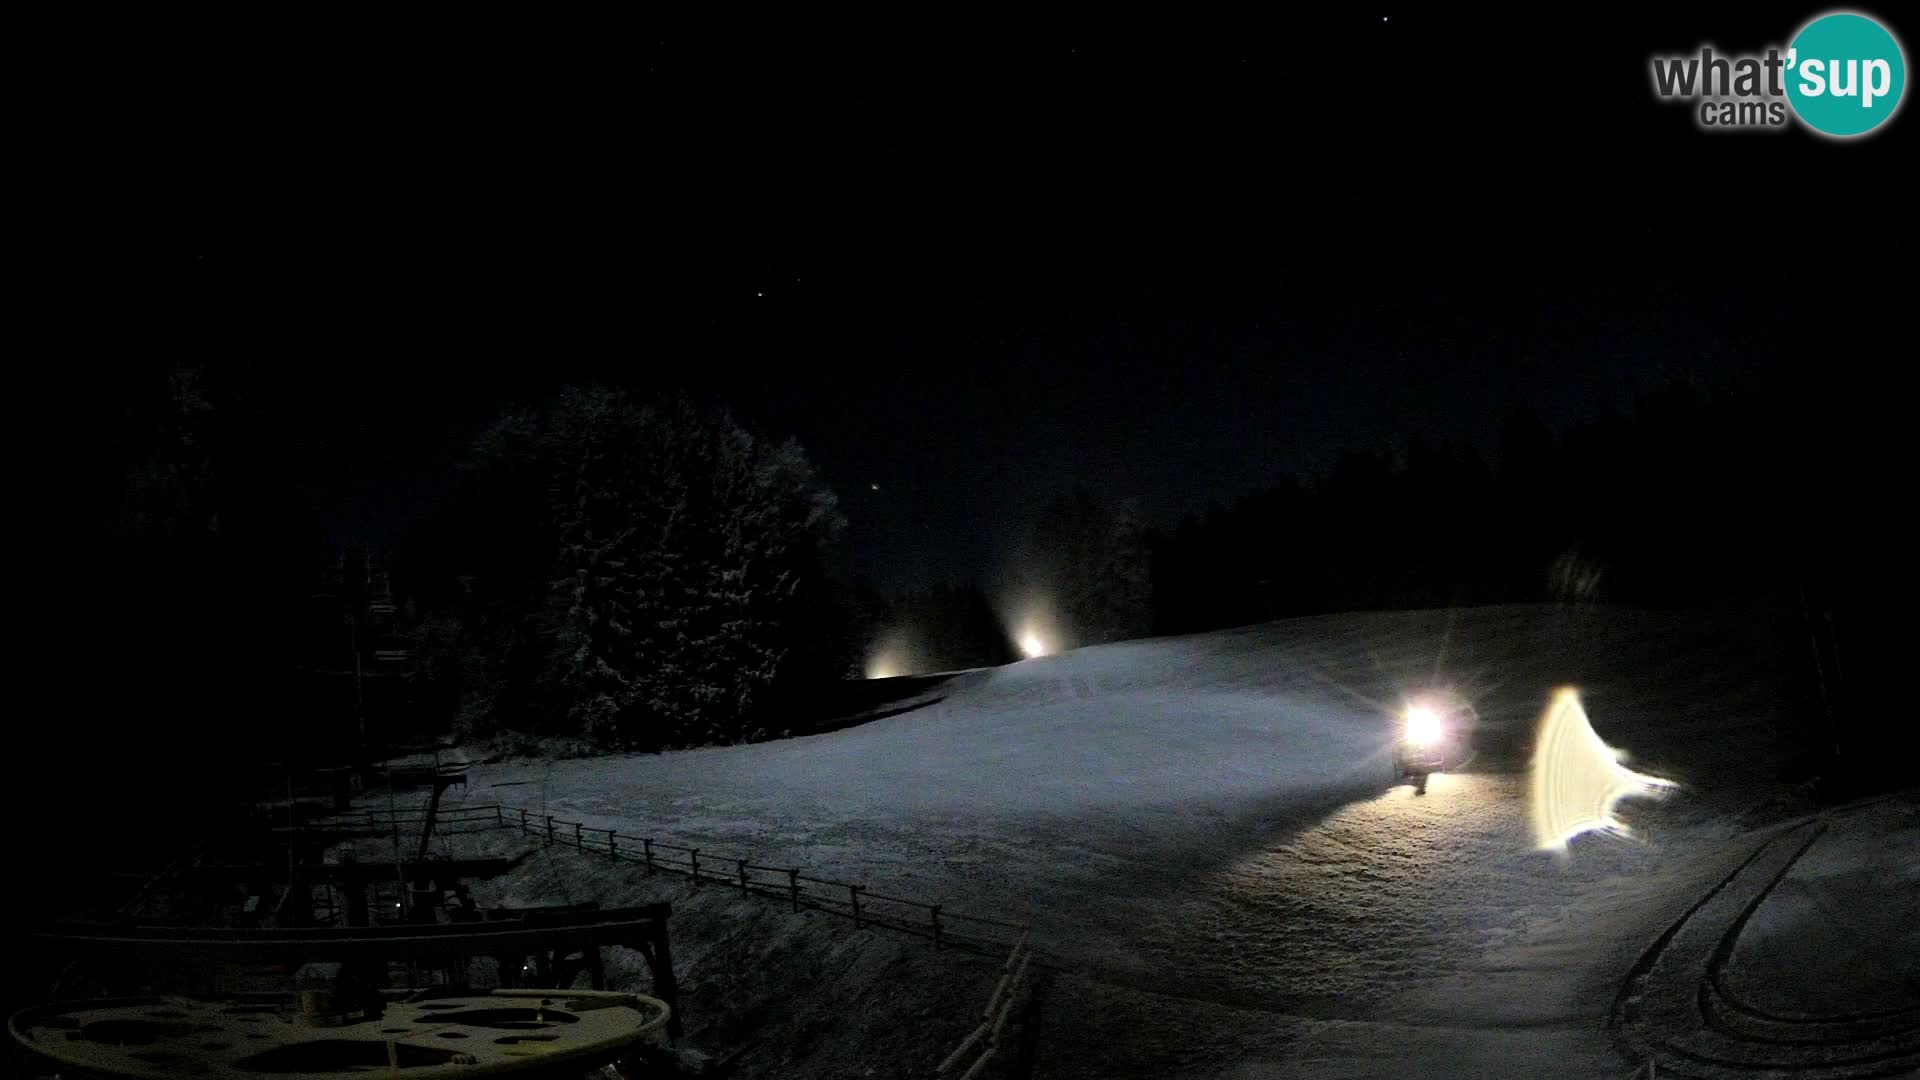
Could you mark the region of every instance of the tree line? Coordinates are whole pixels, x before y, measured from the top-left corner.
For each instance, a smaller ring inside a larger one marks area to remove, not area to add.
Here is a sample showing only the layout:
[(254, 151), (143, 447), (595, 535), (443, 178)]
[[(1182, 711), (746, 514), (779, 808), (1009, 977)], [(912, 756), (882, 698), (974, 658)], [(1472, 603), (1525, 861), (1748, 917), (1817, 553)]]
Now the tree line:
[(1558, 436), (1531, 412), (1507, 418), (1492, 463), (1476, 448), (1412, 437), (1398, 453), (1348, 450), (1325, 475), (1305, 482), (1291, 477), (1184, 520), (1154, 545), (1154, 627), (1160, 633), (1183, 633), (1279, 617), (1344, 610), (1539, 601), (1682, 605), (1765, 599), (1791, 590), (1817, 570), (1808, 507), (1796, 493), (1813, 461), (1774, 401), (1746, 401), (1736, 392), (1676, 383), (1641, 398), (1629, 413), (1607, 412), (1578, 422)]
[(1145, 530), (1125, 507), (1109, 507), (1084, 491), (1062, 495), (1031, 524), (1015, 569), (998, 583), (960, 584), (901, 598), (880, 620), (921, 628), (945, 618), (961, 622), (916, 631), (947, 643), (930, 660), (953, 668), (993, 663), (1008, 655), (1019, 596), (1046, 596), (1072, 644), (1205, 631), (1280, 618), (1342, 611), (1522, 602), (1613, 603), (1644, 606), (1777, 605), (1844, 623), (1856, 653), (1877, 650), (1889, 615), (1873, 598), (1898, 580), (1897, 494), (1906, 472), (1883, 411), (1801, 379), (1751, 387), (1714, 387), (1678, 380), (1642, 395), (1625, 411), (1603, 410), (1556, 431), (1534, 412), (1506, 416), (1490, 449), (1414, 436), (1397, 449), (1348, 450), (1321, 475), (1286, 477), (1161, 529)]
[[(509, 412), (473, 440), (452, 487), (394, 554), (393, 577), (413, 658), (406, 699), (430, 726), (584, 735), (605, 746), (648, 750), (777, 736), (821, 688), (850, 677), (1000, 664), (1015, 658), (1022, 625), (1037, 620), (1057, 648), (1341, 610), (1532, 601), (1686, 605), (1760, 601), (1822, 611), (1828, 648), (1889, 665), (1878, 594), (1904, 534), (1881, 523), (1896, 501), (1897, 464), (1852, 429), (1847, 401), (1676, 384), (1557, 432), (1526, 413), (1509, 417), (1490, 458), (1472, 447), (1413, 438), (1397, 451), (1349, 451), (1322, 476), (1287, 478), (1159, 530), (1084, 491), (1063, 492), (1026, 524), (1000, 577), (888, 597), (830, 574), (828, 554), (847, 528), (828, 485), (796, 444), (760, 437), (720, 411), (680, 398), (640, 401), (611, 389), (570, 388), (540, 407)], [(184, 366), (126, 393), (114, 416), (76, 451), (68, 549), (76, 563), (68, 640), (85, 641), (122, 676), (88, 691), (103, 708), (184, 710), (210, 745), (275, 753), (299, 727), (328, 721), (300, 713), (289, 672), (340, 642), (339, 613), (314, 610), (312, 581), (335, 555), (292, 487), (269, 422), (208, 372)]]
[(845, 525), (834, 498), (796, 443), (771, 441), (749, 432), (723, 412), (704, 410), (685, 398), (640, 403), (615, 390), (571, 388), (543, 410), (509, 414), (478, 437), (448, 500), (404, 550), (395, 573), (426, 611), (416, 633), (420, 677), (470, 732), (485, 734), (505, 725), (532, 732), (580, 734), (606, 747), (649, 749), (739, 741), (778, 731), (778, 717), (813, 685), (842, 676), (852, 663), (842, 606), (824, 558)]

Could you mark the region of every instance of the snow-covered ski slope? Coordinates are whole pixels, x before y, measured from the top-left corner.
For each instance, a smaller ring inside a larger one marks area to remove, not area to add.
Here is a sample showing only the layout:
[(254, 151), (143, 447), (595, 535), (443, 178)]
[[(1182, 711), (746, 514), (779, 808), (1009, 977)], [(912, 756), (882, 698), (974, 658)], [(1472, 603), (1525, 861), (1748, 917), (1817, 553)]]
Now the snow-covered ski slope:
[[(1618, 980), (1650, 938), (1707, 887), (1775, 799), (1792, 662), (1790, 630), (1743, 613), (1684, 614), (1529, 606), (1335, 616), (1094, 648), (955, 677), (934, 705), (830, 734), (748, 746), (582, 760), (476, 766), (465, 800), (523, 805), (544, 813), (831, 876), (985, 915), (1031, 914), (1059, 972), (1048, 1004), (1046, 1076), (1218, 1076), (1621, 1075), (1622, 1058), (1603, 1026)], [(1664, 802), (1622, 805), (1637, 839), (1582, 838), (1563, 859), (1530, 850), (1523, 774), (1534, 723), (1556, 686), (1579, 686), (1598, 731), (1638, 768), (1686, 785)], [(1435, 684), (1463, 690), (1481, 709), (1480, 754), (1462, 774), (1437, 777), (1425, 798), (1392, 783), (1389, 747), (1402, 695)]]
[[(753, 837), (756, 826), (816, 808), (826, 817), (883, 822), (929, 814), (1048, 816), (1190, 806), (1219, 811), (1378, 788), (1387, 771), (1393, 714), (1405, 693), (1436, 684), (1462, 687), (1479, 705), (1485, 725), (1478, 767), (1498, 770), (1522, 761), (1533, 722), (1557, 685), (1579, 685), (1603, 734), (1637, 752), (1637, 760), (1685, 771), (1695, 765), (1690, 753), (1732, 731), (1749, 732), (1780, 705), (1781, 666), (1764, 652), (1772, 642), (1752, 621), (1733, 614), (1718, 620), (1624, 611), (1519, 607), (1345, 616), (1294, 620), (1217, 633), (1101, 646), (954, 677), (942, 700), (914, 711), (830, 734), (745, 746), (507, 768), (571, 810), (606, 811), (628, 818)], [(1775, 749), (1764, 739), (1750, 748), (1763, 758)]]

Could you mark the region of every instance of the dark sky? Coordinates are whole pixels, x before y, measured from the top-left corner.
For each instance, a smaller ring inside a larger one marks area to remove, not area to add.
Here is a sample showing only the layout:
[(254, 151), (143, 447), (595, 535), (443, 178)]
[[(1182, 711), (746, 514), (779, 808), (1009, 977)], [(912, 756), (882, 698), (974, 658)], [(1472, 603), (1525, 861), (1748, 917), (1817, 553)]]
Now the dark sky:
[(299, 454), (302, 484), (339, 540), (392, 541), (446, 489), (460, 448), (489, 417), (576, 380), (696, 392), (771, 434), (798, 436), (839, 494), (851, 523), (843, 565), (890, 588), (986, 575), (1030, 507), (1075, 483), (1138, 504), (1157, 525), (1355, 448), (1393, 450), (1414, 433), (1486, 443), (1517, 406), (1562, 424), (1677, 375), (1728, 383), (1769, 377), (1818, 350), (1822, 325), (1896, 315), (1844, 282), (1883, 247), (1911, 239), (1911, 114), (1864, 143), (1829, 144), (1804, 133), (1708, 135), (1650, 94), (1647, 53), (1713, 42), (1733, 50), (1783, 41), (1813, 9), (1617, 10), (1560, 23), (1543, 14), (1439, 15), (1422, 6), (1236, 26), (815, 24), (692, 32), (613, 21), (333, 29), (344, 49), (286, 72), (275, 52), (198, 49), (164, 71), (173, 90), (129, 108), (179, 121), (138, 163), (180, 195), (153, 208), (165, 237), (145, 254), (86, 271), (127, 302), (154, 357), (214, 356), (244, 373)]

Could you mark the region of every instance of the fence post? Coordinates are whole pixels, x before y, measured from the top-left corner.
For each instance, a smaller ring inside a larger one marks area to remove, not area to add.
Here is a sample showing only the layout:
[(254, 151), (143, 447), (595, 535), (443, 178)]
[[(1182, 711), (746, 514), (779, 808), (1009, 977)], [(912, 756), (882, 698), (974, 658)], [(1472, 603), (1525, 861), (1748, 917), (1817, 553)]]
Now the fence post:
[(743, 895), (747, 893), (749, 882), (747, 868), (747, 861), (743, 859), (736, 860), (739, 879), (741, 888)]
[(497, 804), (494, 808), (496, 812), (496, 823), (497, 827), (503, 827), (505, 823), (504, 818), (504, 808)]
[(930, 907), (931, 934), (934, 950), (939, 951), (942, 947), (942, 930), (940, 920), (941, 905), (935, 904)]
[(699, 849), (695, 848), (690, 850), (690, 860), (692, 877), (695, 885), (699, 885), (701, 881), (699, 865), (698, 861)]
[(851, 899), (852, 917), (856, 931), (862, 927), (859, 897), (865, 886), (848, 884)]
[(610, 857), (618, 859), (616, 839), (615, 840), (616, 831), (612, 829), (608, 829), (608, 840)]
[(523, 808), (519, 810), (520, 820), (520, 828), (523, 834), (528, 831), (527, 825), (528, 811)]
[(553, 843), (555, 838), (554, 815), (546, 815), (546, 841), (549, 846)]
[(790, 881), (790, 892), (793, 912), (798, 913), (800, 909), (800, 902), (799, 898), (800, 888), (798, 880), (799, 870), (796, 868), (788, 870)]
[(652, 846), (653, 841), (649, 838), (642, 838), (643, 850), (643, 860), (646, 868), (646, 872), (651, 875), (655, 872), (655, 868), (653, 859)]
[(575, 823), (575, 846), (578, 848), (583, 847), (583, 825), (580, 823)]

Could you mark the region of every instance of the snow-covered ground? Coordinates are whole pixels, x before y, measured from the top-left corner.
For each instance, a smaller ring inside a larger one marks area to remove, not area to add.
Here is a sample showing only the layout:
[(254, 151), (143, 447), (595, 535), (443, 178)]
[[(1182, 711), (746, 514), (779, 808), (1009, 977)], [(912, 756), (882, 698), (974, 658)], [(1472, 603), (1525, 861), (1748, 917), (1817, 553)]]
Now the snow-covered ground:
[(1920, 803), (1896, 801), (1876, 804), (1839, 817), (1795, 865), (1746, 923), (1728, 960), (1728, 991), (1777, 1013), (1814, 1015), (1871, 1012), (1902, 996), (1920, 994)]
[[(1790, 668), (1770, 627), (1749, 617), (1510, 607), (1301, 619), (1227, 632), (1099, 647), (954, 678), (937, 704), (831, 734), (748, 746), (645, 756), (478, 765), (450, 804), (500, 802), (775, 865), (791, 865), (979, 915), (1031, 916), (1054, 974), (1047, 1001), (1041, 1075), (1064, 1077), (1446, 1076), (1485, 1075), (1625, 1076), (1633, 1068), (1605, 1027), (1620, 979), (1644, 948), (1742, 855), (1742, 834), (1794, 809), (1776, 780)], [(1622, 807), (1635, 839), (1580, 838), (1564, 858), (1531, 851), (1523, 770), (1534, 722), (1557, 686), (1578, 685), (1598, 731), (1639, 769), (1686, 785), (1677, 796)], [(1405, 693), (1434, 684), (1462, 689), (1481, 709), (1480, 754), (1462, 774), (1436, 777), (1424, 798), (1390, 781), (1393, 716)]]

